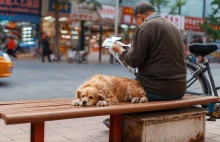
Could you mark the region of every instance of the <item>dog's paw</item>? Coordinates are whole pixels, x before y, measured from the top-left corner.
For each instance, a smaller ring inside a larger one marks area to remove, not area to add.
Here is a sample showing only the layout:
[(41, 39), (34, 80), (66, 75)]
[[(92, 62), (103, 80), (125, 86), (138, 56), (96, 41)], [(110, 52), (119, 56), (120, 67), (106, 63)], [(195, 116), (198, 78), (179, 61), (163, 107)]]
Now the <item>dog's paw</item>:
[(71, 104), (75, 106), (79, 106), (80, 104), (80, 100), (73, 100)]
[(131, 102), (132, 103), (138, 103), (140, 99), (139, 97), (134, 97)]
[(142, 97), (139, 102), (140, 103), (144, 103), (148, 102), (148, 98), (146, 97)]
[(109, 103), (105, 101), (100, 101), (95, 105), (100, 106), (105, 106), (109, 105)]

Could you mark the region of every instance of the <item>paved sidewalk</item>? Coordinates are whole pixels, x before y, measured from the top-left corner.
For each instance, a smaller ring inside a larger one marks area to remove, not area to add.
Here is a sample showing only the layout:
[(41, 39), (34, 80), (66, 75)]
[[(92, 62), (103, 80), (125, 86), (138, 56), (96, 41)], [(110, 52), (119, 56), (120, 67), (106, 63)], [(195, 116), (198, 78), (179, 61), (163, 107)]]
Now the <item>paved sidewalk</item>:
[[(110, 117), (108, 116), (100, 116), (96, 117), (92, 117), (82, 118), (63, 120), (55, 121), (50, 121), (45, 123), (46, 130), (45, 131), (45, 142), (108, 142), (108, 135), (109, 131), (108, 129), (102, 122), (104, 119)], [(2, 120), (0, 120), (0, 142), (29, 142), (30, 134), (30, 124), (26, 124), (12, 125), (6, 126)], [(204, 142), (220, 142), (220, 120), (215, 121), (217, 122), (207, 122), (206, 129), (206, 141)]]

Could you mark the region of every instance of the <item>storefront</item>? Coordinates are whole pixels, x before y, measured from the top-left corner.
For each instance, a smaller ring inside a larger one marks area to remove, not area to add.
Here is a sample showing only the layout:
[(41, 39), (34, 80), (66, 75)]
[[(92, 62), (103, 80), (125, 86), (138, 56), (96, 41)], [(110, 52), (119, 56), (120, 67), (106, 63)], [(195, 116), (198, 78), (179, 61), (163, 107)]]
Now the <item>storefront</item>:
[(25, 52), (29, 52), (30, 50), (29, 49), (33, 47), (37, 46), (36, 41), (38, 34), (40, 18), (40, 0), (28, 1), (13, 1), (9, 0), (7, 1), (1, 1), (0, 4), (1, 9), (0, 16), (0, 39), (1, 37), (0, 43), (1, 45), (5, 45), (7, 41), (7, 38), (10, 36), (14, 37), (18, 47), (21, 47), (21, 51)]
[(119, 35), (124, 38), (122, 38), (123, 41), (122, 42), (127, 44), (131, 43), (132, 39), (137, 27), (135, 22), (133, 18), (133, 8), (129, 7), (122, 7), (121, 12), (122, 10), (121, 15), (121, 23), (119, 29)]

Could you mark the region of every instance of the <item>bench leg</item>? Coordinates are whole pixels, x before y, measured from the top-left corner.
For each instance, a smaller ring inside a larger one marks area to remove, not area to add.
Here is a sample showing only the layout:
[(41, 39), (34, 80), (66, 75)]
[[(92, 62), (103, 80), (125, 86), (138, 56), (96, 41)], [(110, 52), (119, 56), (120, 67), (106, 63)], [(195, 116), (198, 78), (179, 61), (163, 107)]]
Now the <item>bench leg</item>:
[(109, 138), (109, 142), (121, 142), (122, 140), (122, 118), (123, 118), (121, 114), (119, 115), (110, 115), (110, 129)]
[(42, 122), (38, 122), (36, 123), (31, 123), (31, 142), (44, 142), (44, 124), (46, 123)]

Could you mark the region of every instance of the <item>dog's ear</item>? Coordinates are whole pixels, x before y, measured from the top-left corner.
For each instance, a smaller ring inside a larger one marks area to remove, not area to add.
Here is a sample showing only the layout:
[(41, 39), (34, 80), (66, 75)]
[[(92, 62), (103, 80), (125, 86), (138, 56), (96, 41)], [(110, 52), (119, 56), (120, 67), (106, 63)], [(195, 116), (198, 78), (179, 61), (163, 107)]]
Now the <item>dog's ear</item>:
[(98, 95), (98, 99), (101, 100), (105, 100), (104, 96), (103, 95), (99, 93)]
[(81, 92), (81, 90), (77, 90), (76, 93), (77, 98), (81, 99), (82, 90)]

